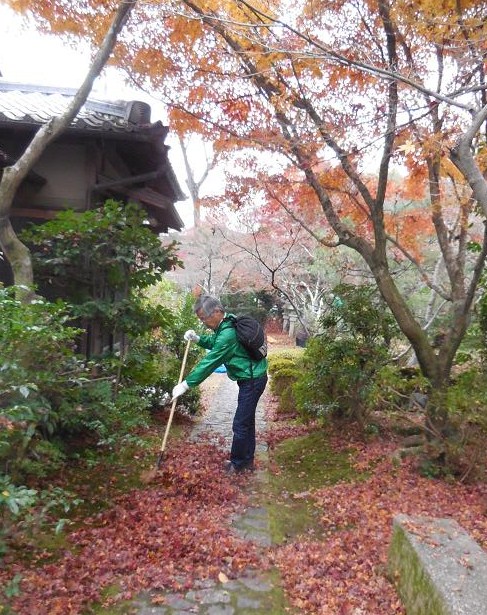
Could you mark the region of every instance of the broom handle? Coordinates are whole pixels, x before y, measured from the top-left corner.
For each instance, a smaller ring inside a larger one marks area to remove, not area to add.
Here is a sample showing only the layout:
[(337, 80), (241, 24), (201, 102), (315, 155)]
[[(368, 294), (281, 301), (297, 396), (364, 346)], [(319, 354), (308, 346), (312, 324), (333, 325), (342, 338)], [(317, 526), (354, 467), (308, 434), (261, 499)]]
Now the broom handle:
[[(161, 456), (165, 449), (166, 443), (171, 425), (175, 409), (177, 402), (177, 397), (172, 402), (170, 413), (164, 436), (161, 446), (160, 451)], [(183, 380), (184, 372), (189, 351), (191, 340), (188, 340), (186, 346), (181, 367), (178, 383), (179, 385)]]

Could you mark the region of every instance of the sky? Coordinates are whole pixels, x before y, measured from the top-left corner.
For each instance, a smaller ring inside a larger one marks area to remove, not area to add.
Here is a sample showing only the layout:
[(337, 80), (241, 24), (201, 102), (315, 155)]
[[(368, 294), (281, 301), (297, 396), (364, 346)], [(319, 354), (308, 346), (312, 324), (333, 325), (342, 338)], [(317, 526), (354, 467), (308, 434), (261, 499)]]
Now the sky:
[[(28, 24), (0, 0), (0, 71), (4, 79), (9, 81), (61, 87), (76, 88), (80, 86), (90, 66), (90, 57), (88, 47), (80, 45), (75, 49), (61, 42), (57, 36), (39, 34), (33, 26)], [(89, 97), (113, 100), (142, 100), (152, 105), (151, 121), (166, 121), (163, 107), (153, 98), (126, 85), (121, 75), (113, 68), (107, 68), (96, 81)], [(175, 140), (172, 144), (170, 133), (165, 142), (172, 147), (169, 152), (170, 160), (183, 191), (187, 194), (183, 162)], [(186, 227), (191, 226), (193, 218), (191, 199), (175, 204)]]

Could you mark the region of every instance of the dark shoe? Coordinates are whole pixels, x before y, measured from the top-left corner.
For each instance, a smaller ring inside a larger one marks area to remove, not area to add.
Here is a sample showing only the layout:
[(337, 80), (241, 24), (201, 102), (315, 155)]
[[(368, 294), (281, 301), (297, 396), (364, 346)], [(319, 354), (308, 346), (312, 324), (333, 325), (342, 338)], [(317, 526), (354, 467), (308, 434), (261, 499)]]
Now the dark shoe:
[(254, 463), (253, 462), (249, 464), (242, 467), (241, 470), (241, 471), (246, 472), (254, 472), (256, 468), (255, 467)]
[(249, 464), (250, 465), (240, 467), (236, 467), (232, 462), (227, 462), (224, 469), (226, 474), (241, 474), (245, 472), (254, 472), (255, 468), (253, 463)]
[(239, 474), (243, 471), (234, 466), (231, 462), (228, 462), (225, 466), (224, 470), (227, 475), (232, 475)]

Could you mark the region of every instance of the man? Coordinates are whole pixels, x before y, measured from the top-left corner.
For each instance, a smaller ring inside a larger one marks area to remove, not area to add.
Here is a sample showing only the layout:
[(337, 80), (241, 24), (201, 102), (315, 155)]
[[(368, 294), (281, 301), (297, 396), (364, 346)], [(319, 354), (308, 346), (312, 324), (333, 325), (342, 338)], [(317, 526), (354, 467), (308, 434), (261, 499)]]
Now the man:
[(193, 369), (184, 381), (174, 387), (172, 393), (173, 399), (185, 393), (188, 389), (199, 385), (223, 363), (226, 368), (228, 377), (237, 382), (239, 389), (237, 407), (233, 421), (233, 436), (230, 459), (226, 471), (231, 474), (253, 469), (256, 443), (255, 426), (255, 416), (257, 404), (267, 384), (267, 358), (258, 361), (251, 359), (244, 347), (239, 343), (232, 321), (233, 314), (226, 314), (219, 300), (209, 295), (201, 295), (196, 301), (194, 310), (200, 321), (213, 330), (213, 334), (199, 336), (192, 330), (186, 331), (183, 339), (197, 342), (200, 346), (210, 351)]

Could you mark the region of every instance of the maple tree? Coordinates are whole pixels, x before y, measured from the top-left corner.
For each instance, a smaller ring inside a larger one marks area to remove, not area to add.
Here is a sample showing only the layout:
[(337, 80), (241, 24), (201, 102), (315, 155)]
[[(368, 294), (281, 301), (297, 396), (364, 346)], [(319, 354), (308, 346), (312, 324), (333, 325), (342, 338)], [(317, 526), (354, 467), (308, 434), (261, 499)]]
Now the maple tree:
[(190, 157), (190, 153), (194, 139), (190, 138), (194, 135), (187, 136), (179, 134), (178, 137), (186, 174), (186, 184), (192, 201), (193, 209), (193, 222), (195, 227), (199, 227), (202, 221), (201, 210), (201, 205), (202, 199), (201, 195), (202, 187), (212, 170), (217, 166), (219, 157), (219, 152), (209, 152), (203, 143), (204, 155), (204, 165), (199, 177), (197, 179), (194, 166), (191, 162)]
[[(178, 253), (184, 264), (184, 268), (167, 274), (169, 278), (177, 282), (179, 286), (189, 291), (200, 291), (217, 296), (221, 295), (226, 292), (259, 288), (264, 287), (264, 282), (243, 249), (226, 240), (221, 232), (221, 223), (211, 219), (177, 236), (180, 247)], [(233, 236), (242, 234), (228, 232)]]
[[(323, 246), (345, 246), (359, 253), (367, 264), (380, 291), (415, 352), (422, 371), (436, 389), (446, 388), (455, 356), (469, 324), (473, 304), (486, 255), (487, 182), (483, 174), (485, 163), (485, 121), (487, 114), (484, 65), (486, 26), (484, 1), (379, 0), (320, 2), (271, 2), (175, 0), (170, 2), (154, 0), (140, 4), (132, 30), (137, 36), (124, 39), (113, 61), (131, 71), (142, 85), (149, 84), (173, 109), (174, 127), (183, 132), (199, 132), (213, 139), (215, 147), (231, 153), (239, 152), (242, 167), (251, 171), (257, 167), (248, 157), (249, 149), (271, 153), (263, 184), (271, 202), (286, 206), (298, 217), (304, 213), (320, 211), (310, 230)], [(444, 327), (441, 338), (429, 332), (393, 274), (392, 263), (401, 257), (415, 266), (418, 278), (441, 298)], [(70, 2), (41, 3), (25, 0), (13, 3), (48, 21), (53, 29), (91, 36), (91, 6), (109, 6), (109, 2)], [(436, 278), (413, 242), (415, 229), (420, 236), (428, 225), (443, 268)], [(415, 205), (394, 212), (395, 199), (391, 194), (391, 172), (395, 165), (402, 171), (401, 190)], [(242, 181), (242, 190), (225, 194), (228, 202), (240, 203), (256, 194)], [(430, 417), (441, 432), (447, 417), (432, 403)], [(282, 197), (294, 193), (292, 201)]]
[[(253, 216), (245, 223), (239, 214), (238, 231), (230, 228), (230, 221), (226, 226), (221, 214), (216, 216), (213, 209), (209, 209), (208, 220), (197, 228), (190, 229), (177, 237), (180, 244), (179, 256), (184, 260), (184, 269), (169, 273), (169, 277), (188, 290), (201, 289), (205, 292), (218, 296), (227, 293), (246, 291), (266, 290), (272, 294), (286, 300), (307, 336), (316, 330), (320, 318), (332, 300), (331, 290), (343, 277), (351, 275), (351, 263), (342, 255), (331, 259), (316, 247), (316, 242), (304, 231), (300, 225), (281, 212), (270, 213), (266, 210), (260, 212), (257, 219)], [(203, 199), (201, 203), (207, 203), (208, 199)]]
[(334, 285), (339, 279), (340, 263), (334, 262), (334, 270), (316, 248), (314, 240), (305, 232), (301, 226), (286, 216), (270, 215), (265, 209), (262, 215), (243, 226), (245, 233), (233, 234), (226, 229), (218, 229), (227, 242), (241, 250), (253, 264), (262, 285), (285, 300), (297, 319), (303, 332), (307, 336), (316, 331), (319, 319), (325, 311), (328, 298)]

